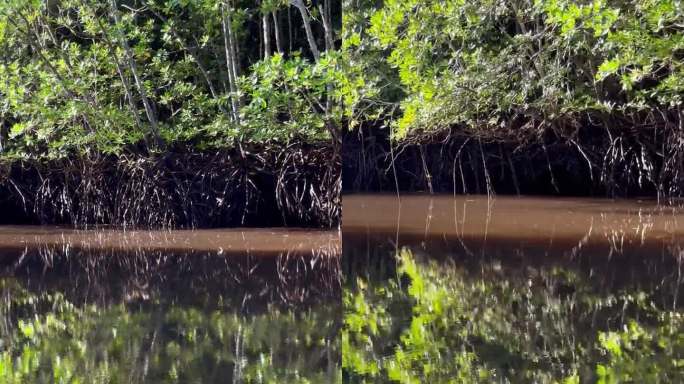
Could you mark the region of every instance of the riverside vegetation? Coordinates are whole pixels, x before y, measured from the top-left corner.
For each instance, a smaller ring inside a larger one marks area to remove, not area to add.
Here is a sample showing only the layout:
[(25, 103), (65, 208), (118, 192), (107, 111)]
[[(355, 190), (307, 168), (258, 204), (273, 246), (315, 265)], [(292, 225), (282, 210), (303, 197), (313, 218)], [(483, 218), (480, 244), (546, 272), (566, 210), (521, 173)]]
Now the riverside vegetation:
[(389, 1), (349, 0), (344, 2), (343, 50), (356, 71), (348, 71), (350, 113), (350, 126), (355, 127), (345, 147), (345, 188), (351, 190), (367, 189), (471, 192), (552, 193), (680, 196), (684, 190), (682, 134), (684, 127), (684, 5), (679, 0), (596, 0), (575, 2), (563, 0), (437, 1), (427, 0)]
[[(340, 167), (344, 167), (345, 189), (411, 190), (490, 193), (494, 192), (681, 196), (683, 188), (682, 109), (683, 12), (680, 0), (586, 1), (574, 2), (562, 0), (442, 1), (299, 0), (165, 1), (11, 0), (0, 8), (0, 96), (0, 136), (3, 206), (13, 221), (197, 227), (233, 224), (287, 224), (334, 225), (339, 219)], [(137, 204), (139, 195), (151, 204)], [(114, 191), (105, 198), (98, 191)]]
[(22, 222), (196, 227), (239, 224), (274, 225), (282, 224), (333, 225), (339, 217), (339, 139), (343, 118), (342, 98), (334, 86), (341, 74), (338, 32), (341, 20), (340, 4), (330, 0), (228, 0), (224, 1), (118, 0), (13, 0), (0, 3), (0, 188), (7, 220)]

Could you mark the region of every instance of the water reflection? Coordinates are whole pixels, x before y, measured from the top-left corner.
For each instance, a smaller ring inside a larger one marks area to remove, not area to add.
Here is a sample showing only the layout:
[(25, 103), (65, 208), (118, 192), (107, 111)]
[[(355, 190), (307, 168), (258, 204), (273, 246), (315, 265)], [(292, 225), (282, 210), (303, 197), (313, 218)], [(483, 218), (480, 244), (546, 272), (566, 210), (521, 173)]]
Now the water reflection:
[(346, 382), (486, 382), (618, 382), (682, 382), (684, 377), (684, 318), (681, 298), (684, 227), (684, 210), (643, 201), (617, 201), (594, 199), (559, 199), (422, 196), (367, 196), (346, 196), (343, 202), (343, 270), (346, 278), (344, 295), (343, 370)]
[(339, 239), (335, 233), (308, 231), (193, 231), (161, 232), (75, 231), (58, 229), (5, 227), (0, 230), (1, 341), (0, 382), (92, 382), (120, 383), (197, 382), (205, 383), (320, 382), (340, 382), (339, 330), (341, 317), (340, 288)]

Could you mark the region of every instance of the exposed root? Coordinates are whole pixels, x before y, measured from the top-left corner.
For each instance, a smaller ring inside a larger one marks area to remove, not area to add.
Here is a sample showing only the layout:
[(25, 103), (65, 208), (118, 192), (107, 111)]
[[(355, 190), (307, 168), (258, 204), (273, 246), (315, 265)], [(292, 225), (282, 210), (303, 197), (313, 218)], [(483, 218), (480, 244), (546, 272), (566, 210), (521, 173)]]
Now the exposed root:
[(283, 220), (286, 224), (293, 218), (310, 222), (319, 223), (324, 226), (334, 226), (341, 214), (341, 203), (340, 199), (341, 187), (341, 165), (337, 156), (331, 157), (324, 148), (306, 152), (301, 149), (284, 151), (276, 160), (279, 175), (276, 185), (276, 196), (279, 207), (283, 215)]
[[(514, 126), (504, 133), (480, 134), (455, 128), (428, 134), (414, 135), (390, 148), (387, 129), (366, 129), (365, 134), (351, 133), (345, 138), (344, 155), (344, 191), (416, 191), (449, 193), (558, 194), (566, 195), (651, 196), (667, 199), (681, 198), (684, 194), (684, 129), (680, 114), (671, 111), (659, 113), (638, 113), (620, 116), (588, 116), (570, 118), (566, 121), (548, 122), (528, 122), (517, 131)], [(536, 129), (534, 136), (522, 130)], [(364, 153), (360, 148), (371, 148), (370, 153)]]
[(14, 213), (1, 221), (10, 222), (48, 224), (67, 224), (79, 227), (106, 225), (126, 227), (174, 228), (181, 227), (190, 228), (244, 225), (270, 225), (333, 226), (338, 222), (340, 214), (339, 192), (340, 188), (339, 163), (328, 148), (292, 145), (286, 148), (254, 148), (245, 158), (229, 151), (197, 153), (176, 151), (153, 157), (145, 157), (140, 155), (76, 157), (46, 162), (34, 161), (4, 165), (0, 170), (0, 206)]

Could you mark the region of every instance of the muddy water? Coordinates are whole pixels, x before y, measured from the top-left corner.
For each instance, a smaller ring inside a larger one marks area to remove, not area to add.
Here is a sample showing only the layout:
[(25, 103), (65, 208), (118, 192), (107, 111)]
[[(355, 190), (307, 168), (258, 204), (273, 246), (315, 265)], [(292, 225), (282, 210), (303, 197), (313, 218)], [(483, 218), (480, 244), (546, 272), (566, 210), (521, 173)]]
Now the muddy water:
[(271, 229), (252, 229), (234, 230), (230, 229), (159, 231), (125, 231), (108, 229), (98, 230), (77, 230), (56, 227), (0, 226), (0, 249), (14, 249), (37, 248), (47, 246), (62, 246), (81, 249), (100, 250), (137, 250), (179, 252), (223, 252), (236, 254), (277, 255), (284, 252), (295, 252), (304, 253), (316, 250), (328, 250), (338, 253), (341, 246), (338, 233), (333, 231), (319, 231), (275, 228)]
[(51, 227), (0, 227), (0, 352), (0, 382), (90, 382), (133, 383), (188, 382), (214, 383), (237, 382), (340, 382), (340, 259), (341, 245), (338, 233), (333, 231), (266, 229), (187, 231), (121, 231), (110, 229), (83, 231)]
[(391, 382), (396, 380), (438, 382), (458, 376), (468, 382), (594, 382), (598, 380), (642, 382), (683, 382), (684, 318), (682, 291), (684, 265), (684, 208), (660, 205), (653, 201), (594, 199), (462, 196), (384, 195), (353, 195), (343, 198), (343, 250), (345, 341), (343, 355), (344, 377), (346, 382)]
[(513, 240), (523, 242), (541, 242), (575, 245), (582, 243), (618, 242), (622, 245), (634, 245), (676, 243), (680, 238), (684, 239), (684, 208), (658, 205), (651, 201), (627, 200), (508, 197), (489, 199), (485, 196), (442, 196), (428, 197), (412, 195), (400, 197), (383, 195), (376, 196), (352, 195), (345, 198), (344, 230), (346, 234), (371, 233), (398, 234), (403, 237), (423, 238), (468, 239)]

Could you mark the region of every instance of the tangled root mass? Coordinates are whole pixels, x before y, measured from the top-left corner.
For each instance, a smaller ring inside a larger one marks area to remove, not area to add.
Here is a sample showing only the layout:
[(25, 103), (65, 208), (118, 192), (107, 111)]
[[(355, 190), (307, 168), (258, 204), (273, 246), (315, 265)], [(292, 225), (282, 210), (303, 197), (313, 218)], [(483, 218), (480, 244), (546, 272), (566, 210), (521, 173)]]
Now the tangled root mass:
[(326, 146), (291, 145), (283, 148), (249, 148), (242, 154), (232, 151), (197, 152), (176, 150), (155, 156), (134, 155), (106, 156), (101, 155), (81, 156), (49, 161), (22, 161), (3, 165), (0, 171), (0, 207), (4, 213), (0, 218), (5, 224), (64, 224), (79, 227), (106, 225), (122, 227), (175, 228), (200, 228), (244, 225), (259, 226), (282, 226), (332, 227), (339, 222), (341, 180), (339, 160)]

